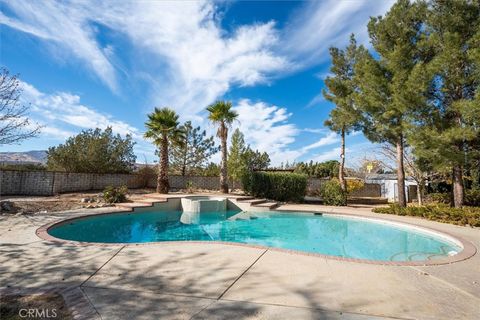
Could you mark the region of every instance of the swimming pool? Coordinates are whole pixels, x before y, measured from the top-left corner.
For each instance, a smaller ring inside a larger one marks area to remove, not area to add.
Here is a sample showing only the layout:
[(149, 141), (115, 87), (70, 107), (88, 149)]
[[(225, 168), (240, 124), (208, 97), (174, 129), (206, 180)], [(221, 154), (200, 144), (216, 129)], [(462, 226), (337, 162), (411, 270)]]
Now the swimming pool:
[(441, 259), (459, 253), (463, 248), (451, 238), (405, 225), (388, 223), (377, 220), (352, 218), (343, 216), (335, 216), (301, 212), (249, 212), (233, 211), (193, 213), (178, 211), (163, 211), (105, 214), (76, 219), (55, 225), (48, 229), (48, 234), (56, 238), (75, 241), (105, 243), (139, 243), (173, 241), (220, 241), (278, 248), (347, 258), (383, 261), (417, 261)]

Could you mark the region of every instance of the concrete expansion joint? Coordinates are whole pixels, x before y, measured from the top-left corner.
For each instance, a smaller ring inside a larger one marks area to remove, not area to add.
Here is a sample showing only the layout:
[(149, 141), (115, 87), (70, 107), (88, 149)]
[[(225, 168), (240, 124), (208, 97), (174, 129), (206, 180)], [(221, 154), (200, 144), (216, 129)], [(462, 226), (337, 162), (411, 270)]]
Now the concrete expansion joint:
[(238, 281), (257, 263), (264, 255), (269, 249), (265, 249), (254, 262), (243, 271), (227, 288), (217, 299), (218, 300), (222, 299), (222, 298), (235, 284)]
[(80, 284), (80, 288), (81, 287), (87, 282), (94, 276), (107, 264), (122, 251), (125, 247), (126, 246), (123, 246), (118, 250), (103, 264), (91, 275), (84, 281)]
[(189, 319), (189, 320), (193, 320), (196, 316), (200, 314), (205, 310), (217, 302), (217, 300), (214, 300), (212, 301), (208, 304), (202, 308), (197, 312), (192, 315)]
[(80, 285), (79, 288), (82, 293), (87, 300), (89, 304), (91, 309), (95, 312), (100, 320), (104, 319), (103, 318), (100, 313), (96, 308), (95, 306), (88, 295), (87, 294)]
[(475, 299), (479, 301), (479, 306), (480, 304), (480, 297), (477, 296), (469, 292), (462, 289), (447, 281), (433, 275), (424, 270), (412, 266), (411, 268), (418, 272), (418, 273), (429, 277), (441, 283), (446, 285), (455, 290), (463, 294)]

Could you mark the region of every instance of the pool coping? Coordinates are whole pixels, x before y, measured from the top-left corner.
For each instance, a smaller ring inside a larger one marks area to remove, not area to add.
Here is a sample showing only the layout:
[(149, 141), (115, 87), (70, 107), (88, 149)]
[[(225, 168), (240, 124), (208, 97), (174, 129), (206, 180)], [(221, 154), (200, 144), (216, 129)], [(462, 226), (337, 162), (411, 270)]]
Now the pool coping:
[(44, 225), (38, 228), (35, 233), (40, 238), (44, 240), (78, 246), (93, 246), (100, 247), (121, 246), (134, 247), (139, 246), (162, 245), (170, 245), (174, 244), (178, 245), (201, 244), (228, 245), (275, 251), (279, 252), (324, 258), (332, 260), (359, 263), (376, 265), (397, 266), (431, 266), (451, 264), (469, 259), (476, 254), (477, 249), (471, 242), (450, 233), (430, 227), (426, 227), (407, 222), (400, 222), (393, 219), (372, 217), (360, 214), (344, 213), (339, 212), (331, 213), (318, 210), (305, 211), (301, 210), (270, 210), (268, 211), (283, 213), (293, 212), (300, 213), (320, 213), (326, 216), (337, 216), (365, 220), (372, 220), (381, 223), (411, 228), (435, 235), (451, 241), (461, 246), (463, 250), (456, 254), (443, 259), (412, 261), (393, 261), (373, 260), (343, 257), (296, 250), (258, 245), (225, 241), (202, 241), (198, 240), (168, 241), (163, 241), (139, 243), (113, 243), (91, 242), (69, 240), (53, 237), (47, 231), (54, 226), (63, 224), (75, 220), (93, 216), (130, 213), (135, 214), (134, 208), (130, 208), (125, 210), (79, 215), (70, 218), (58, 220)]

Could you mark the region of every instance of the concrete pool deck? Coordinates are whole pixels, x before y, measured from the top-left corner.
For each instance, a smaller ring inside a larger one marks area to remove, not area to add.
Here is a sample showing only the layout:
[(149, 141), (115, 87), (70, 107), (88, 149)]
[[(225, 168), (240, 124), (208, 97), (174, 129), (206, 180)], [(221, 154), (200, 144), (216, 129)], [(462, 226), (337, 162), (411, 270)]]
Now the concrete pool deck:
[[(206, 243), (184, 244), (159, 244), (119, 246), (74, 245), (43, 240), (34, 233), (40, 226), (56, 221), (77, 216), (118, 210), (112, 207), (58, 213), (0, 217), (0, 293), (15, 290), (63, 290), (70, 293), (70, 302), (81, 319), (283, 319), (480, 319), (480, 258), (478, 253), (466, 260), (446, 265), (430, 266), (390, 266), (344, 261), (259, 248)], [(299, 210), (354, 214), (409, 223), (442, 231), (469, 241), (476, 247), (480, 248), (480, 229), (433, 222), (417, 218), (375, 214), (369, 207), (358, 206), (345, 208), (327, 207), (316, 205), (283, 205), (277, 210)]]

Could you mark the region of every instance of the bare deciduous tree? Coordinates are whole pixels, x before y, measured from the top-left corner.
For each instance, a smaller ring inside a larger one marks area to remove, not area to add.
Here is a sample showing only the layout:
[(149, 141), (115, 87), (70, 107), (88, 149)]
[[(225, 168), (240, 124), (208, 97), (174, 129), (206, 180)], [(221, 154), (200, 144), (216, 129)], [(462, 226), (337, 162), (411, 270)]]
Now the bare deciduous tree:
[(18, 143), (23, 140), (37, 136), (39, 133), (41, 128), (39, 125), (31, 123), (27, 116), (29, 106), (26, 106), (20, 103), (20, 96), (22, 92), (20, 85), (20, 81), (17, 75), (10, 75), (9, 71), (5, 68), (1, 68), (0, 71), (0, 145), (13, 144)]
[[(418, 161), (410, 148), (405, 148), (403, 157), (405, 166), (405, 171), (407, 175), (411, 177), (417, 184), (417, 199), (419, 205), (423, 205), (424, 199), (425, 186), (427, 179), (427, 173), (423, 171), (418, 163)], [(386, 159), (394, 163), (396, 156), (396, 149), (388, 144), (382, 144), (379, 151)], [(396, 168), (390, 166), (388, 161), (382, 161), (384, 166), (389, 168), (394, 171)]]

